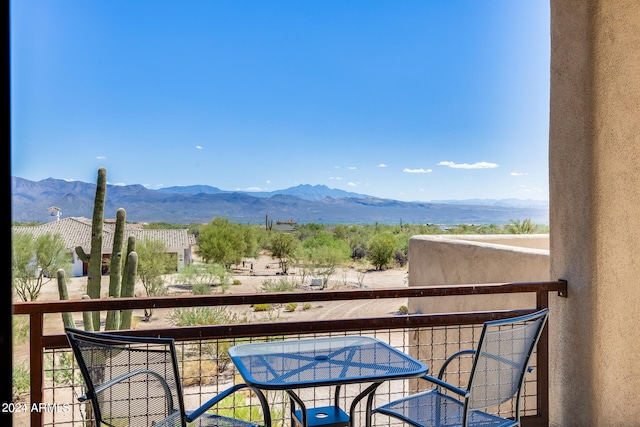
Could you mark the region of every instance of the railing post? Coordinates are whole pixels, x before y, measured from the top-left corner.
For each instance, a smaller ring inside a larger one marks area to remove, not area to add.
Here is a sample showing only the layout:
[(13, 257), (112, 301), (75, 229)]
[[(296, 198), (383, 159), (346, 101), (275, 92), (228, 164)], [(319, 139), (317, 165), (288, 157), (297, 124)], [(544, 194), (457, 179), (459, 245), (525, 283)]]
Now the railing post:
[[(44, 384), (44, 380), (43, 376), (44, 370), (44, 354), (43, 337), (44, 313), (30, 313), (30, 395), (31, 397), (30, 402), (31, 408), (34, 403), (38, 404), (43, 402)], [(44, 423), (42, 411), (30, 411), (31, 427), (42, 427)]]
[[(537, 408), (538, 414), (541, 418), (543, 427), (549, 425), (549, 334), (550, 322), (547, 322), (545, 327), (539, 339), (537, 347)], [(549, 299), (547, 291), (536, 291), (536, 305), (538, 310), (549, 307)]]

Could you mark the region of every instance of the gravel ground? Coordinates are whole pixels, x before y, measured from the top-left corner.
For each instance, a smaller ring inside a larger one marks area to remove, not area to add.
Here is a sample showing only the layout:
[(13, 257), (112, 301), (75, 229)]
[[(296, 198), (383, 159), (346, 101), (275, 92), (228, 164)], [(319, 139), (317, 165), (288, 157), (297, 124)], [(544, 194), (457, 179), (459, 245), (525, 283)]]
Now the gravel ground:
[[(273, 313), (254, 312), (250, 306), (233, 307), (233, 311), (240, 316), (253, 320), (263, 320), (268, 317), (273, 319), (297, 321), (384, 316), (396, 313), (400, 306), (408, 304), (406, 299), (379, 299), (377, 300), (311, 302), (311, 309), (303, 310), (300, 303), (294, 312), (285, 312), (282, 307), (276, 308)], [(384, 288), (407, 287), (407, 268), (397, 268), (380, 271), (374, 270), (363, 270), (352, 267), (337, 270), (330, 279), (327, 288), (331, 289)], [(269, 280), (275, 282), (285, 278), (280, 271), (277, 260), (273, 260), (268, 256), (262, 256), (256, 260), (249, 260), (234, 269), (233, 278), (239, 280), (242, 284), (230, 286), (226, 293), (251, 293), (260, 292), (263, 283)], [(140, 321), (134, 326), (138, 328), (160, 328), (172, 326), (169, 320), (170, 309), (165, 310), (155, 310), (149, 321)], [(69, 299), (80, 299), (85, 292), (86, 286), (86, 277), (76, 277), (67, 279)], [(45, 334), (63, 333), (62, 321), (59, 314), (45, 316)], [(44, 285), (37, 301), (58, 300), (59, 296), (56, 281), (52, 280)], [(17, 345), (14, 356), (19, 360), (28, 355), (28, 344)], [(291, 281), (300, 282), (301, 278), (296, 269), (292, 269), (287, 277)], [(171, 285), (169, 292), (173, 294), (189, 292), (182, 287)], [(108, 290), (109, 277), (103, 277), (102, 289), (105, 297)], [(139, 284), (136, 289), (136, 295), (144, 295), (144, 289)], [(133, 315), (144, 318), (144, 312), (136, 310)], [(80, 312), (73, 316), (79, 322), (83, 318)], [(167, 281), (171, 283), (175, 280), (175, 276), (168, 276)], [(309, 290), (309, 292), (322, 292), (322, 290)], [(308, 277), (305, 282), (311, 282)], [(311, 283), (305, 283), (306, 288)]]

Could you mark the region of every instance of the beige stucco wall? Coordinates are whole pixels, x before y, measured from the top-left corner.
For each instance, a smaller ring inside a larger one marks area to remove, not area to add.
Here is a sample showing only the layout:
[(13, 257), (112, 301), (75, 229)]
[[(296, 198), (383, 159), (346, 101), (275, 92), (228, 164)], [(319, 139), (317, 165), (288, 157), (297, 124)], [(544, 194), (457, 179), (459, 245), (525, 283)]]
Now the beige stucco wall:
[[(543, 235), (422, 235), (411, 237), (409, 241), (409, 267), (408, 282), (409, 286), (423, 286), (534, 281), (549, 281), (549, 235)], [(414, 298), (409, 301), (410, 312), (434, 313), (525, 308), (535, 307), (535, 295), (489, 295), (479, 296), (424, 298)]]
[(640, 0), (551, 0), (551, 82), (549, 155), (550, 195), (551, 277), (568, 279), (568, 298), (551, 298), (551, 308), (554, 318), (550, 332), (551, 423), (560, 426), (640, 426), (640, 405), (636, 404), (640, 379)]

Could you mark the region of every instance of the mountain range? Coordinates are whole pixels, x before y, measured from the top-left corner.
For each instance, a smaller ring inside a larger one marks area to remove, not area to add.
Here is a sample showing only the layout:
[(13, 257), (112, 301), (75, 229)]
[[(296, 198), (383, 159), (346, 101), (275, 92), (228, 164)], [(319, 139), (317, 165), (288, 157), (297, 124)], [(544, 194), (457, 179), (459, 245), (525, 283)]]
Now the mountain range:
[[(122, 186), (108, 185), (105, 204), (105, 218), (114, 218), (117, 208), (125, 208), (128, 222), (164, 222), (182, 224), (210, 222), (214, 217), (224, 217), (234, 222), (249, 223), (264, 223), (266, 218), (276, 221), (294, 221), (298, 223), (353, 224), (380, 223), (460, 224), (502, 224), (514, 220), (531, 219), (534, 223), (548, 224), (548, 203), (532, 200), (509, 199), (497, 200), (476, 199), (467, 201), (455, 200), (436, 202), (406, 202), (381, 198), (335, 189), (322, 185), (302, 185), (272, 192), (251, 192), (227, 191), (205, 185), (170, 187), (154, 190), (136, 184)], [(96, 184), (50, 178), (39, 181), (32, 181), (17, 177), (11, 177), (11, 211), (12, 221), (21, 222), (37, 221), (44, 222), (52, 219), (48, 208), (54, 206), (61, 210), (61, 217), (92, 217)]]

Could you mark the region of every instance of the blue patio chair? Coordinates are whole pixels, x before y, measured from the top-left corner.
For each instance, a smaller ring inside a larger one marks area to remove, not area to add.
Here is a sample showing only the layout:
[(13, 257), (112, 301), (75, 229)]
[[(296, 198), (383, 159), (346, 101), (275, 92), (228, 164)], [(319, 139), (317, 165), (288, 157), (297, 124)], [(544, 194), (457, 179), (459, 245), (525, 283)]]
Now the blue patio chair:
[[(373, 413), (382, 414), (397, 418), (413, 426), (422, 427), (505, 427), (520, 426), (520, 408), (521, 392), (531, 356), (546, 322), (548, 315), (548, 308), (535, 313), (503, 320), (489, 321), (484, 324), (477, 350), (461, 350), (447, 358), (440, 370), (437, 378), (427, 375), (421, 378), (434, 384), (436, 388), (393, 401), (374, 409)], [(442, 380), (448, 365), (460, 356), (473, 356), (467, 387), (461, 388)], [(515, 397), (515, 413), (513, 419), (503, 418), (487, 411)]]
[[(103, 333), (89, 332), (67, 327), (65, 331), (86, 385), (86, 394), (78, 398), (82, 402), (90, 400), (96, 425), (104, 425), (116, 427), (129, 426), (147, 427), (151, 426), (160, 427), (210, 426), (217, 427), (260, 427), (256, 423), (208, 413), (210, 409), (224, 398), (247, 386), (243, 384), (235, 385), (216, 395), (200, 407), (192, 411), (185, 410), (174, 342), (172, 338), (152, 338), (134, 337)], [(261, 403), (265, 427), (270, 427), (271, 423), (269, 409), (264, 395), (258, 390), (251, 388)]]

